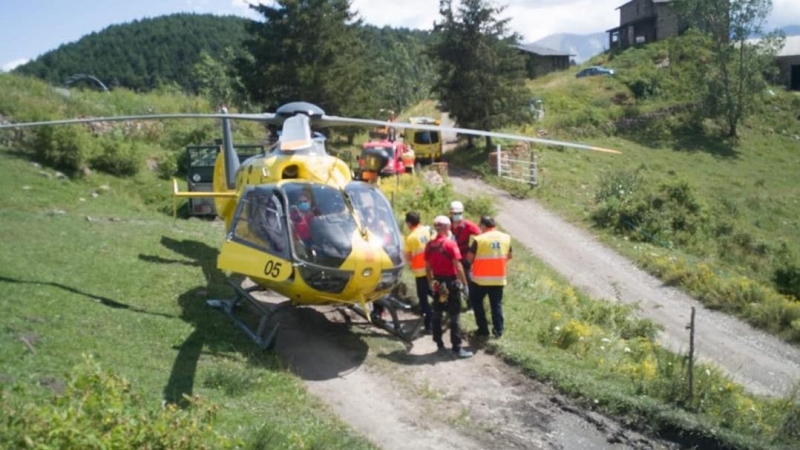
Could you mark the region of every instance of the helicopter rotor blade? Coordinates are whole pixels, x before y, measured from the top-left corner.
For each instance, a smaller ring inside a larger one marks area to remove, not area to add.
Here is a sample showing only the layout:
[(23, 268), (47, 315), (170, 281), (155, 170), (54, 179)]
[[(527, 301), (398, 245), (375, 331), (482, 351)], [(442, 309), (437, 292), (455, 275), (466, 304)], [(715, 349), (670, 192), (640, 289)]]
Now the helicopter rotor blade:
[(222, 118), (245, 120), (262, 121), (268, 123), (281, 124), (284, 119), (270, 113), (256, 114), (234, 114), (212, 113), (182, 113), (178, 114), (156, 114), (98, 117), (73, 119), (66, 119), (19, 123), (0, 123), (0, 129), (25, 128), (53, 125), (63, 125), (89, 123), (146, 120), (185, 119), (224, 119)]
[[(435, 125), (385, 121), (322, 115), (310, 117), (310, 124), (317, 127), (356, 126), (387, 126), (402, 129), (413, 129), (457, 133), (478, 136), (517, 140), (553, 146), (558, 146), (617, 154), (622, 153), (616, 150), (579, 143), (553, 140), (505, 133), (501, 133), (456, 127), (446, 127)], [(80, 124), (86, 123), (145, 120), (192, 119), (232, 119), (258, 121), (276, 125), (281, 125), (287, 117), (272, 113), (250, 114), (202, 113), (181, 113), (177, 114), (154, 114), (67, 119), (21, 123), (0, 123), (0, 129), (29, 128), (38, 126)]]
[(313, 121), (314, 124), (321, 127), (332, 126), (387, 126), (402, 129), (407, 129), (452, 132), (476, 136), (490, 137), (523, 141), (553, 146), (558, 146), (616, 154), (621, 154), (621, 151), (578, 143), (561, 141), (504, 133), (492, 132), (472, 129), (452, 127), (447, 127), (425, 124), (418, 124), (399, 122), (393, 122), (332, 116), (324, 116)]

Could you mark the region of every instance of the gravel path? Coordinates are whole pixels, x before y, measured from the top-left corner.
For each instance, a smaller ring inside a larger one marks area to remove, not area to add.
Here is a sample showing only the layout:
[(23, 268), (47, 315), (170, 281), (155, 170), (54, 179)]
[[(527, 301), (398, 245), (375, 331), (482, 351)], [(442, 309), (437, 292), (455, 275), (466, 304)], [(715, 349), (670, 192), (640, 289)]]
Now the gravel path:
[(676, 351), (687, 351), (689, 347), (689, 334), (686, 327), (690, 320), (691, 307), (696, 307), (696, 350), (702, 359), (714, 363), (753, 392), (762, 394), (781, 395), (788, 393), (794, 383), (800, 381), (800, 349), (727, 315), (704, 308), (702, 304), (679, 290), (666, 286), (659, 280), (636, 267), (629, 261), (599, 242), (587, 232), (572, 225), (544, 208), (533, 199), (517, 199), (500, 190), (486, 184), (474, 176), (463, 174), (456, 176), (451, 173), (450, 180), (458, 193), (489, 195), (495, 198), (498, 211), (497, 222), (519, 242), (576, 286), (595, 298), (640, 305), (640, 316), (651, 319), (665, 328), (658, 338), (664, 346)]

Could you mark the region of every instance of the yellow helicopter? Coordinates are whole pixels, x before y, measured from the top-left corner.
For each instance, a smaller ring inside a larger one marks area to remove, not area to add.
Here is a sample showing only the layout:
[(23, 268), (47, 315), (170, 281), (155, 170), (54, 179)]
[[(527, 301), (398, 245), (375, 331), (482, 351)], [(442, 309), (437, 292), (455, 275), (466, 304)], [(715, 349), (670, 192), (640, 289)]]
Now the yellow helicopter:
[[(257, 301), (251, 294), (256, 289), (269, 289), (287, 297), (286, 305), (348, 305), (369, 321), (368, 304), (379, 302), (388, 308), (393, 320), (393, 327), (381, 323), (386, 329), (407, 339), (415, 333), (400, 330), (396, 310), (409, 308), (388, 294), (399, 283), (404, 265), (403, 239), (390, 203), (375, 185), (353, 179), (350, 167), (343, 161), (325, 152), (325, 136), (312, 130), (336, 126), (389, 126), (393, 128), (453, 132), (478, 136), (486, 136), (615, 153), (620, 152), (592, 146), (500, 133), (432, 125), (329, 116), (318, 106), (305, 102), (292, 102), (278, 108), (275, 113), (251, 114), (168, 114), (112, 117), (2, 124), (0, 129), (110, 121), (209, 118), (222, 119), (223, 144), (214, 166), (213, 192), (181, 192), (173, 180), (174, 198), (213, 197), (217, 212), (225, 220), (226, 234), (217, 261), (219, 270), (249, 277), (256, 285), (246, 290), (238, 283), (230, 282), (237, 294), (232, 300), (208, 300), (209, 305), (223, 311), (262, 348), (272, 348), (279, 327), (268, 323), (279, 308)], [(233, 119), (258, 121), (282, 127), (277, 142), (265, 151), (240, 162), (233, 145), (230, 123)], [(261, 313), (255, 330), (236, 313), (244, 300)]]

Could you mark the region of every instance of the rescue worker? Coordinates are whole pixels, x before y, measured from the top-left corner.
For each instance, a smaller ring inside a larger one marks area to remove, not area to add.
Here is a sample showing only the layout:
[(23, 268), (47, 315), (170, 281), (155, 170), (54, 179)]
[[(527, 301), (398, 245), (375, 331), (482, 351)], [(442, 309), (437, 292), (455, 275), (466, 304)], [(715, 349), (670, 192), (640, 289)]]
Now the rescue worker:
[(405, 169), (405, 173), (414, 173), (415, 158), (415, 154), (413, 148), (409, 145), (405, 147), (405, 151), (401, 155), (401, 160)]
[(314, 215), (309, 197), (306, 193), (301, 193), (298, 197), (297, 202), (291, 206), (289, 215), (293, 226), (293, 230), (297, 239), (300, 239), (305, 245), (309, 245), (311, 239), (310, 222)]
[[(480, 234), (481, 230), (475, 223), (464, 218), (464, 205), (459, 201), (452, 201), (449, 206), (450, 214), (450, 218), (452, 222), (452, 235), (458, 246), (462, 256), (461, 262), (464, 268), (468, 283), (471, 283), (471, 264), (466, 258), (471, 240), (473, 236)], [(471, 308), (468, 298), (467, 300), (467, 311)]]
[(416, 291), (424, 321), (424, 330), (425, 334), (430, 334), (433, 317), (433, 313), (428, 299), (430, 292), (426, 271), (425, 249), (427, 244), (431, 239), (431, 231), (430, 227), (424, 225), (420, 225), (420, 213), (415, 211), (406, 212), (405, 219), (405, 224), (409, 231), (405, 241), (405, 250), (406, 260), (415, 278), (416, 286)]
[(482, 233), (473, 238), (467, 257), (472, 263), (472, 284), (470, 288), (470, 299), (478, 329), (476, 335), (482, 337), (490, 336), (483, 299), (488, 295), (492, 318), (493, 334), (497, 338), (501, 337), (504, 331), (504, 322), (502, 308), (502, 301), (504, 288), (507, 283), (507, 261), (512, 258), (511, 239), (509, 235), (496, 229), (494, 219), (489, 216), (482, 216), (479, 223)]
[(447, 237), (451, 226), (450, 221), (446, 216), (437, 216), (434, 220), (434, 225), (436, 232), (436, 237), (425, 246), (426, 275), (430, 289), (434, 297), (433, 309), (432, 330), (433, 339), (440, 352), (446, 350), (442, 338), (442, 320), (444, 312), (448, 312), (450, 324), (450, 339), (452, 346), (452, 350), (457, 357), (466, 358), (471, 357), (473, 353), (461, 347), (463, 337), (459, 322), (459, 318), (461, 311), (461, 291), (468, 295), (467, 281), (461, 262), (461, 254), (456, 243)]

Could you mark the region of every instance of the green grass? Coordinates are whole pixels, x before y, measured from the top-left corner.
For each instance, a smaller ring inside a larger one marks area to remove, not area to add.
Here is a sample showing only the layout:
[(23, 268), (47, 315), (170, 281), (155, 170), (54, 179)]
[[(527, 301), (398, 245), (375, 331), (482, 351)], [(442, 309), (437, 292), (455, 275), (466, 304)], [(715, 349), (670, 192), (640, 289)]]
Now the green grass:
[[(688, 396), (687, 371), (684, 357), (661, 348), (654, 339), (658, 329), (652, 322), (635, 318), (633, 307), (591, 299), (571, 287), (549, 267), (537, 260), (520, 245), (515, 245), (515, 257), (510, 265), (509, 284), (505, 290), (504, 307), (507, 331), (501, 340), (491, 340), (487, 346), (508, 361), (523, 368), (534, 378), (550, 382), (588, 408), (606, 412), (635, 427), (677, 442), (700, 448), (764, 448), (787, 449), (796, 444), (799, 400), (797, 394), (783, 399), (767, 398), (749, 394), (714, 367), (705, 364), (695, 367), (695, 389), (693, 398)], [(467, 329), (475, 329), (474, 322), (467, 318), (464, 322)]]
[(5, 391), (15, 402), (47, 404), (52, 392), (46, 386), (66, 384), (71, 368), (82, 365), (83, 355), (91, 355), (103, 369), (110, 369), (128, 381), (150, 408), (159, 409), (163, 399), (183, 405), (183, 396), (196, 396), (220, 408), (213, 422), (216, 431), (245, 443), (269, 441), (271, 446), (301, 448), (320, 447), (365, 448), (371, 445), (342, 424), (327, 407), (306, 393), (301, 381), (289, 373), (279, 356), (258, 350), (225, 316), (205, 306), (205, 298), (232, 295), (216, 265), (217, 247), (223, 232), (220, 223), (195, 220), (175, 220), (157, 209), (164, 198), (151, 194), (155, 191), (169, 192), (170, 186), (149, 173), (123, 180), (97, 174), (71, 181), (39, 175), (50, 170), (37, 168), (29, 161), (1, 148), (0, 153), (0, 185), (5, 194), (1, 200), (0, 283), (4, 292), (0, 300), (0, 377), (5, 385), (17, 385), (26, 389)]

